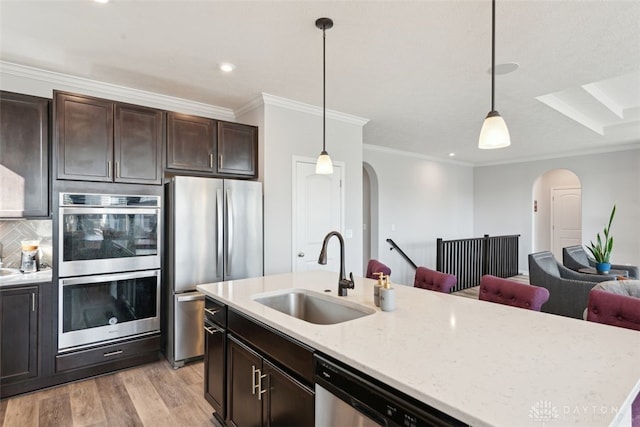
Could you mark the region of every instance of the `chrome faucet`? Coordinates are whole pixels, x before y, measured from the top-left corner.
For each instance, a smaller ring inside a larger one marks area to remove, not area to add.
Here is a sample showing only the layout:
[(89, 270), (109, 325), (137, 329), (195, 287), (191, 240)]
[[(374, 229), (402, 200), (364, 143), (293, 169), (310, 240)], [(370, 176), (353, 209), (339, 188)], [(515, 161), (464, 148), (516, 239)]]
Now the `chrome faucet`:
[(341, 234), (336, 231), (331, 231), (325, 236), (320, 254), (319, 256), (318, 263), (322, 265), (327, 265), (327, 246), (328, 242), (332, 236), (336, 236), (338, 238), (340, 246), (340, 274), (338, 284), (338, 296), (347, 296), (347, 289), (354, 289), (354, 283), (353, 274), (350, 272), (350, 279), (346, 279), (344, 268), (344, 240)]

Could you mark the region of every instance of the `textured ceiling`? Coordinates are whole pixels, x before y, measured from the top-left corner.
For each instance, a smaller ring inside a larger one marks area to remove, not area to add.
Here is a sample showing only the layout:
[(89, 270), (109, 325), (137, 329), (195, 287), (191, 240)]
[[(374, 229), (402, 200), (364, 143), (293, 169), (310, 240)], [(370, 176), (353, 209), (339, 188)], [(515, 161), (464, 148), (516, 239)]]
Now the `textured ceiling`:
[[(496, 63), (518, 62), (518, 71), (496, 77), (496, 108), (507, 121), (513, 145), (501, 150), (478, 150), (477, 140), (484, 117), (490, 109), (491, 1), (246, 1), (136, 1), (112, 0), (107, 5), (88, 1), (1, 1), (0, 6), (0, 59), (11, 62), (234, 109), (238, 109), (263, 92), (314, 105), (322, 104), (322, 33), (313, 25), (318, 16), (332, 17), (336, 26), (327, 32), (327, 108), (370, 119), (364, 131), (364, 143), (446, 159), (454, 151), (457, 160), (478, 165), (640, 146), (640, 1), (558, 1), (497, 1), (496, 21)], [(225, 61), (237, 65), (233, 74), (218, 72), (218, 64)]]

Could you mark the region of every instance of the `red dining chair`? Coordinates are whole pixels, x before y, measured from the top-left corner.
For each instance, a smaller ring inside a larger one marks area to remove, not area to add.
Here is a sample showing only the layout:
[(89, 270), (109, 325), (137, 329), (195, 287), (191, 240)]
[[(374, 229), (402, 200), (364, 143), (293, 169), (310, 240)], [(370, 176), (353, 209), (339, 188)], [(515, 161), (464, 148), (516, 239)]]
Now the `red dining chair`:
[(445, 293), (450, 293), (451, 289), (456, 285), (457, 279), (455, 275), (453, 275), (429, 269), (425, 267), (418, 267), (415, 274), (414, 287)]
[(549, 291), (545, 288), (517, 282), (515, 281), (490, 275), (485, 275), (481, 277), (479, 296), (480, 300), (492, 302), (536, 311), (540, 311), (542, 305), (548, 301), (549, 297)]

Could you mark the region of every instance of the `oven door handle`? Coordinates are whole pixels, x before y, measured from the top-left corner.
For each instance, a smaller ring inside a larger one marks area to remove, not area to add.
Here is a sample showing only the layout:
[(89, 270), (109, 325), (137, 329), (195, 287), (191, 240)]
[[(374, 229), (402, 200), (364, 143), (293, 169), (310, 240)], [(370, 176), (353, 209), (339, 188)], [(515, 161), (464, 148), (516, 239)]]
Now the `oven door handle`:
[(150, 271), (146, 271), (123, 273), (113, 273), (97, 274), (89, 276), (76, 277), (72, 278), (65, 278), (59, 279), (59, 282), (62, 286), (103, 282), (108, 281), (113, 281), (134, 279), (138, 278), (155, 277), (159, 276), (159, 270), (154, 270)]
[(190, 293), (178, 296), (177, 299), (178, 303), (179, 302), (200, 301), (205, 299), (205, 295), (199, 292), (192, 292)]

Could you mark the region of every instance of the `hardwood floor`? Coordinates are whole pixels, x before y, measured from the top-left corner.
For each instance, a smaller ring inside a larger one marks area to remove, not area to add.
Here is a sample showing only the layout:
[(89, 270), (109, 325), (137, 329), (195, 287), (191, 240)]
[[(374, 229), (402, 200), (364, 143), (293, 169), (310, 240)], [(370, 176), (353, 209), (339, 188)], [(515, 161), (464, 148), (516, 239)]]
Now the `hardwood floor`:
[(84, 426), (101, 427), (128, 426), (178, 427), (219, 426), (212, 415), (213, 409), (203, 397), (203, 362), (195, 362), (175, 371), (165, 359), (157, 362), (129, 369), (112, 374), (59, 386), (49, 389), (0, 401), (0, 425), (4, 427), (77, 427)]

